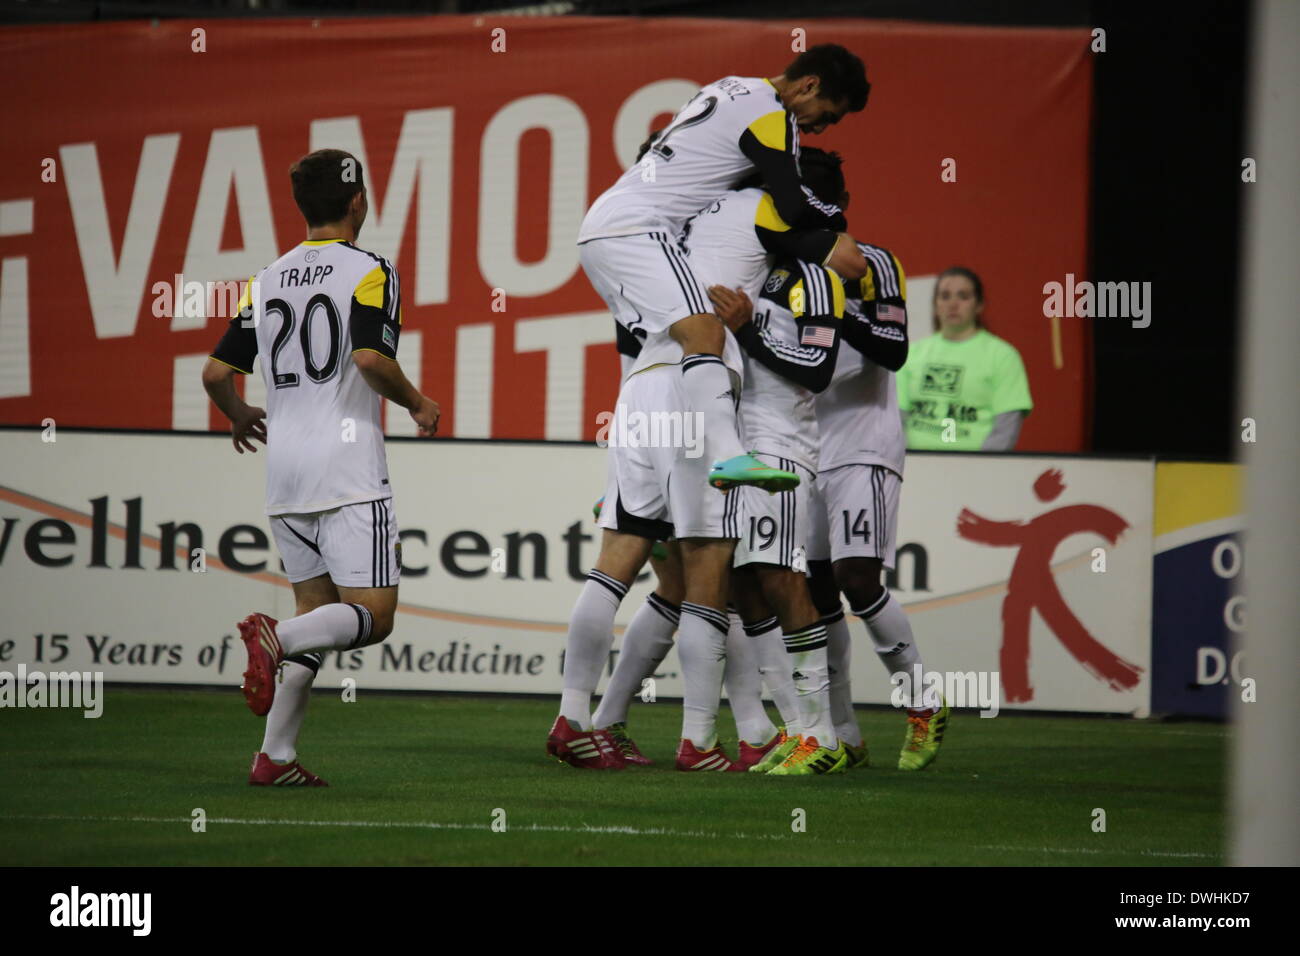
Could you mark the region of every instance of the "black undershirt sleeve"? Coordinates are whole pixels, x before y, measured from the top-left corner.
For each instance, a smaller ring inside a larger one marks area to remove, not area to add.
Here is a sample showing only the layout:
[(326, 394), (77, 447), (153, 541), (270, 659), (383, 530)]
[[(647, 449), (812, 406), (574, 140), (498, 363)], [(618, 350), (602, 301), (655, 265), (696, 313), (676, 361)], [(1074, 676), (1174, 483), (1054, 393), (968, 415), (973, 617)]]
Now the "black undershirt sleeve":
[[(781, 218), (795, 228), (824, 228), (838, 233), (846, 229), (846, 220), (839, 206), (818, 200), (801, 181), (796, 158), (790, 150), (780, 150), (765, 145), (748, 129), (742, 133), (739, 144), (742, 151), (758, 170)], [(798, 132), (789, 132), (787, 136), (788, 140)]]
[(252, 374), (257, 353), (256, 331), (252, 319), (238, 313), (229, 323), (225, 332), (210, 356), (217, 360), (244, 374)]
[(860, 302), (858, 309), (846, 309), (842, 330), (843, 339), (870, 360), (891, 371), (898, 371), (905, 364), (909, 348), (906, 306), (901, 298), (894, 297), (885, 300)]

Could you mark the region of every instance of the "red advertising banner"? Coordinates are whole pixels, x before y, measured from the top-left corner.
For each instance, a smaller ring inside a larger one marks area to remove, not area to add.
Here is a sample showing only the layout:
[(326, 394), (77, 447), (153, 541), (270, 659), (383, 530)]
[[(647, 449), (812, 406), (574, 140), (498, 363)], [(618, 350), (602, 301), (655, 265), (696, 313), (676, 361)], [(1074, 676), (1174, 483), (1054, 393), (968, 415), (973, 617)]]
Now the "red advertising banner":
[[(917, 285), (953, 263), (972, 267), (985, 279), (989, 327), (1022, 351), (1036, 405), (1018, 447), (1078, 451), (1086, 441), (1091, 380), (1086, 320), (1044, 318), (1044, 284), (1086, 274), (1091, 61), (1086, 30), (999, 29), (838, 20), (772, 21), (464, 17), (400, 19), (224, 20), (10, 28), (0, 31), (6, 147), (0, 155), (0, 422), (160, 429), (223, 427), (205, 400), (197, 375), (234, 305), (217, 283), (246, 279), (305, 236), (286, 170), (307, 151), (331, 145), (362, 159), (372, 210), (357, 244), (394, 259), (402, 279), (404, 318), (401, 358), (410, 375), (443, 406), (443, 433), (458, 437), (593, 439), (598, 411), (612, 407), (618, 380), (612, 322), (579, 267), (575, 237), (586, 207), (633, 161), (636, 147), (702, 84), (728, 74), (777, 76), (802, 46), (837, 41), (863, 56), (873, 88), (868, 108), (806, 143), (841, 152), (852, 197), (848, 224), (857, 237), (892, 248)], [(930, 303), (913, 293), (912, 310), (928, 319)]]

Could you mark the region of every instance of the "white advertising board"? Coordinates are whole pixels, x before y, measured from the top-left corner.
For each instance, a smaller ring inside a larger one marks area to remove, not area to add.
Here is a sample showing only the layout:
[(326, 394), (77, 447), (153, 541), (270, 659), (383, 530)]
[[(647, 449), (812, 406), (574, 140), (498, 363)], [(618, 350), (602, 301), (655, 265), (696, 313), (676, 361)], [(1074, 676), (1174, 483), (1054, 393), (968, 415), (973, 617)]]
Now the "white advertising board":
[[(107, 681), (238, 685), (244, 657), (234, 624), (255, 609), (283, 618), (293, 614), (292, 591), (282, 576), (263, 512), (263, 457), (236, 454), (224, 436), (59, 431), (51, 443), (38, 430), (4, 430), (0, 439), (0, 668), (102, 671)], [(1153, 464), (1092, 459), (933, 454), (909, 457), (899, 520), (900, 567), (893, 589), (908, 611), (928, 671), (997, 673), (1004, 707), (1145, 714), (1149, 706)], [(384, 645), (329, 657), (317, 686), (355, 677), (358, 688), (559, 694), (566, 619), (598, 547), (591, 507), (604, 488), (604, 451), (583, 445), (389, 441), (388, 450), (404, 563), (396, 630)], [(887, 703), (891, 688), (860, 622), (852, 618), (854, 699)], [(676, 655), (669, 655), (656, 682), (660, 697), (681, 695)], [(648, 574), (626, 598), (618, 620), (624, 625), (653, 585)], [(206, 571), (191, 571), (193, 548), (205, 549)]]

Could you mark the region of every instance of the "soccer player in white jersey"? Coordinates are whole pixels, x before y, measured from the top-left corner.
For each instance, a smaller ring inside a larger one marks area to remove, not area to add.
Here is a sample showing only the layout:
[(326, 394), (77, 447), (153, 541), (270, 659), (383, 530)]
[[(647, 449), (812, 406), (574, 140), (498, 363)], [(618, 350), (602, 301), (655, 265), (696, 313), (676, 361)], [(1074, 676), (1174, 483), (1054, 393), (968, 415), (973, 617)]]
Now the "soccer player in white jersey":
[(756, 168), (764, 175), (783, 218), (792, 224), (840, 227), (842, 215), (801, 187), (798, 165), (798, 131), (819, 132), (848, 112), (863, 109), (869, 89), (861, 61), (840, 46), (811, 48), (775, 79), (727, 77), (701, 89), (656, 138), (647, 159), (626, 172), (587, 212), (578, 239), (583, 270), (620, 323), (645, 335), (642, 352), (618, 399), (630, 411), (683, 416), (703, 423), (703, 455), (687, 457), (685, 449), (611, 448), (615, 475), (599, 521), (605, 531), (600, 554), (571, 616), (561, 710), (548, 738), (548, 752), (577, 766), (615, 769), (625, 764), (607, 736), (591, 729), (590, 700), (612, 639), (612, 617), (655, 540), (674, 533), (681, 547), (686, 580), (679, 641), (686, 687), (685, 717), (678, 766), (728, 769), (730, 761), (717, 759), (712, 720), (724, 665), (728, 571), (736, 533), (726, 513), (728, 497), (705, 494), (707, 483), (723, 489), (750, 483), (776, 491), (798, 480), (745, 454), (736, 432), (734, 402), (740, 386), (741, 364), (737, 347), (709, 309), (708, 300), (678, 244), (683, 222)]
[[(242, 691), (252, 712), (268, 717), (263, 744), (253, 761), (251, 785), (326, 785), (297, 762), (296, 746), (314, 677), (325, 653), (377, 644), (391, 634), (397, 602), (400, 552), (381, 424), (381, 397), (408, 409), (422, 437), (436, 433), (440, 408), (408, 380), (395, 359), (402, 318), (398, 276), (390, 261), (353, 245), (369, 210), (360, 162), (346, 152), (327, 148), (304, 156), (289, 170), (294, 198), (307, 223), (307, 239), (250, 279), (239, 310), (203, 369), (203, 384), (213, 402), (230, 419), (235, 450), (255, 452), (255, 439), (267, 446), (266, 512), (296, 601), (296, 616), (279, 622), (256, 611), (238, 625), (249, 656)], [(246, 404), (236, 393), (234, 374), (251, 374), (258, 359), (268, 395), (266, 411)]]
[(868, 756), (853, 709), (849, 682), (850, 636), (839, 595), (847, 597), (851, 613), (863, 621), (878, 656), (893, 680), (897, 674), (912, 693), (899, 769), (920, 770), (936, 758), (950, 712), (933, 686), (915, 687), (915, 669), (923, 666), (906, 613), (881, 582), (882, 568), (894, 568), (898, 505), (903, 477), (905, 442), (898, 409), (894, 373), (904, 364), (908, 352), (905, 273), (894, 254), (880, 246), (858, 243), (869, 265), (866, 277), (846, 284), (847, 305), (840, 348), (830, 386), (818, 395), (815, 403), (820, 441), (820, 469), (813, 489), (814, 521), (809, 550), (812, 592), (828, 635), (831, 675), (831, 703), (836, 731), (849, 749), (851, 766), (866, 766)]
[[(866, 264), (851, 236), (824, 229), (792, 229), (778, 214), (771, 194), (761, 188), (761, 177), (756, 174), (691, 218), (684, 229), (686, 254), (700, 280), (708, 286), (742, 289), (755, 301), (777, 255), (826, 264), (856, 278), (865, 274)], [(761, 761), (775, 747), (791, 741), (799, 734), (798, 695), (791, 676), (793, 669), (778, 626), (764, 627), (749, 639), (735, 611), (729, 614), (725, 684), (740, 739), (738, 763), (747, 768)], [(617, 665), (594, 718), (596, 728), (608, 730), (630, 763), (649, 762), (629, 735), (626, 725), (629, 700), (663, 659), (671, 645), (679, 609), (666, 603), (683, 589), (680, 581), (664, 578), (680, 578), (680, 565), (654, 566), (660, 583), (625, 631)], [(841, 161), (837, 155), (806, 147), (799, 154), (803, 182), (819, 199), (838, 198), (843, 192)], [(625, 375), (640, 349), (640, 341), (619, 324), (616, 338)], [(762, 683), (765, 679), (785, 723), (785, 735), (772, 725), (762, 704)], [(750, 667), (748, 659), (757, 655), (758, 668)], [(755, 447), (746, 435), (747, 447)]]
[[(639, 608), (626, 629), (616, 665), (592, 719), (595, 728), (608, 734), (629, 765), (646, 766), (655, 764), (632, 739), (627, 726), (629, 706), (633, 698), (644, 691), (647, 678), (652, 678), (671, 648), (680, 619), (680, 606), (685, 592), (680, 551), (676, 541), (655, 542), (649, 559), (656, 578), (656, 587)], [(769, 742), (780, 738), (764, 709), (758, 663), (738, 615), (729, 608), (725, 666), (723, 680), (739, 737), (739, 764), (747, 768), (765, 756)], [(640, 340), (623, 326), (616, 323), (616, 346), (625, 378), (640, 352)], [(603, 497), (596, 507), (597, 520), (603, 505)]]
[(826, 631), (810, 595), (805, 575), (810, 509), (809, 492), (818, 467), (818, 441), (814, 397), (829, 384), (835, 366), (844, 301), (843, 281), (831, 270), (800, 260), (781, 260), (765, 282), (755, 310), (742, 290), (711, 289), (719, 314), (736, 335), (746, 352), (746, 386), (739, 411), (746, 439), (759, 457), (798, 472), (801, 484), (775, 496), (754, 494), (752, 489), (738, 489), (741, 536), (736, 549), (733, 594), (748, 636), (761, 639), (779, 635), (787, 658), (776, 666), (790, 673), (796, 694), (795, 715), (784, 715), (788, 731), (750, 771), (782, 776), (819, 775), (847, 770), (848, 753), (835, 734), (831, 715)]

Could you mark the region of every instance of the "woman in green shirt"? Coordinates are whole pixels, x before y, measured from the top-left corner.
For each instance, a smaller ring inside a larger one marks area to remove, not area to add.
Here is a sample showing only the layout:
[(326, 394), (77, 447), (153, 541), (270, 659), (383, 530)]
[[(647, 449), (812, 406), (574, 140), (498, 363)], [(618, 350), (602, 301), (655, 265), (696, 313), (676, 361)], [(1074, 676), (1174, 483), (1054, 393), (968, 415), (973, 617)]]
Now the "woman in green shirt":
[(939, 275), (934, 292), (934, 327), (937, 333), (913, 344), (904, 367), (897, 374), (898, 399), (909, 449), (1006, 451), (1014, 448), (1024, 418), (1033, 407), (1023, 363), (1016, 347), (989, 332), (983, 323), (984, 297), (982, 281), (972, 270), (953, 266)]

